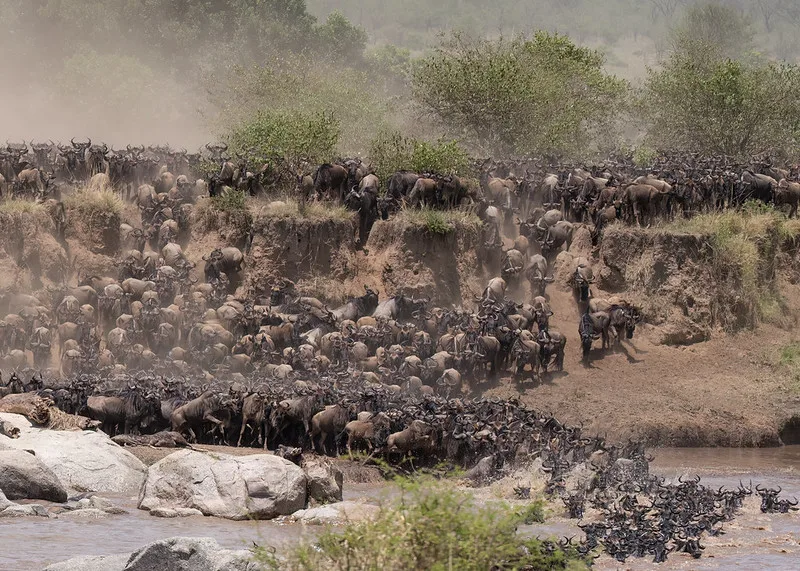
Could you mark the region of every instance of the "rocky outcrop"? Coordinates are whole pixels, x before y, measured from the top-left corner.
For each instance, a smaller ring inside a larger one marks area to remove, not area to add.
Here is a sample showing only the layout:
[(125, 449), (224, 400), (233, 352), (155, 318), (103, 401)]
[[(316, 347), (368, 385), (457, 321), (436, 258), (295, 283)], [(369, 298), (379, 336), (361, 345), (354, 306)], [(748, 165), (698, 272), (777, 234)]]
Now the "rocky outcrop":
[(166, 457), (150, 467), (140, 497), (139, 508), (144, 510), (190, 508), (197, 509), (205, 515), (237, 520), (250, 519), (269, 519), (282, 515), (290, 514), (306, 506), (306, 477), (302, 469), (290, 462), (279, 457), (265, 454), (237, 457), (221, 454), (207, 454), (191, 450), (182, 450)]
[(335, 466), (331, 461), (323, 457), (309, 457), (302, 460), (301, 467), (305, 473), (307, 480), (307, 489), (308, 497), (319, 503), (328, 503), (342, 500), (343, 475), (340, 469)]
[(12, 500), (27, 499), (37, 499), (55, 502), (65, 502), (68, 497), (67, 491), (53, 472), (37, 457), (22, 450), (0, 451), (0, 486), (8, 499)]
[(29, 421), (20, 415), (0, 413), (0, 419), (7, 421), (20, 429), (20, 437), (13, 439), (0, 436), (0, 445), (18, 450), (31, 450), (35, 452), (36, 458), (53, 472), (64, 487), (71, 491), (83, 492), (88, 491), (111, 493), (133, 493), (139, 490), (144, 479), (146, 469), (140, 460), (110, 440), (107, 435), (100, 432), (84, 431), (58, 431), (34, 428)]
[(153, 542), (130, 554), (81, 557), (75, 558), (48, 566), (44, 571), (151, 571), (155, 570), (174, 571), (249, 571), (257, 568), (253, 562), (250, 552), (243, 550), (229, 550), (221, 548), (215, 539), (207, 538), (187, 538), (179, 537)]

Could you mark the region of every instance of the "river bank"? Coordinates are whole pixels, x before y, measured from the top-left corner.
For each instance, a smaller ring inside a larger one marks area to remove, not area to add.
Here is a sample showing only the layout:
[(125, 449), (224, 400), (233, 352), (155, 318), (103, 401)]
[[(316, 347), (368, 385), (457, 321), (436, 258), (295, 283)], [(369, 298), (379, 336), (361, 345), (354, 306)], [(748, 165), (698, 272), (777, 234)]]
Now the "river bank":
[[(80, 520), (28, 518), (0, 521), (0, 530), (3, 540), (0, 550), (0, 567), (5, 571), (26, 571), (39, 570), (51, 563), (81, 555), (99, 555), (129, 552), (149, 542), (173, 536), (212, 537), (224, 548), (246, 549), (256, 543), (282, 550), (304, 539), (311, 539), (322, 528), (283, 520), (259, 521), (234, 521), (210, 517), (195, 517), (168, 519), (153, 517), (136, 508), (136, 498), (112, 496), (111, 501), (129, 513), (102, 519)], [(793, 568), (800, 553), (800, 517), (796, 514), (760, 514), (757, 497), (750, 497), (735, 520), (725, 525), (725, 535), (703, 539), (706, 549), (703, 558), (695, 561), (684, 554), (672, 554), (666, 563), (657, 566), (645, 559), (628, 559), (623, 566), (606, 555), (597, 560), (596, 569), (726, 569), (730, 568), (783, 570)], [(773, 486), (780, 485), (788, 496), (800, 495), (800, 445), (782, 448), (734, 450), (718, 449), (655, 449), (652, 472), (670, 479), (683, 475), (700, 474), (707, 485), (736, 487), (740, 481), (752, 480)], [(561, 503), (548, 505), (550, 515), (545, 523), (522, 527), (521, 533), (543, 536), (581, 536), (575, 521), (564, 518)], [(385, 482), (360, 483), (345, 480), (344, 500), (376, 504), (393, 493), (393, 485)], [(491, 487), (474, 490), (479, 498), (492, 498), (495, 493)]]

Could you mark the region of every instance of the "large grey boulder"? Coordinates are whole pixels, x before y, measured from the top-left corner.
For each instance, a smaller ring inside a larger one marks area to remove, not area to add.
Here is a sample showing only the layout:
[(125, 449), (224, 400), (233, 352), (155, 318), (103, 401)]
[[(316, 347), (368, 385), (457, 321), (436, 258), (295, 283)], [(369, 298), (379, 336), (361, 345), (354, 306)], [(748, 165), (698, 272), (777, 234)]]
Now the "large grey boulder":
[(0, 435), (0, 447), (34, 451), (37, 458), (53, 472), (70, 493), (90, 491), (110, 493), (135, 493), (140, 489), (146, 472), (144, 464), (129, 452), (113, 442), (108, 436), (101, 432), (85, 431), (60, 431), (36, 428), (23, 416), (14, 414), (0, 413), (0, 419), (12, 424), (20, 429), (20, 437), (13, 439)]
[(245, 550), (229, 550), (221, 548), (215, 539), (207, 538), (187, 538), (179, 537), (154, 542), (143, 547), (131, 554), (122, 555), (79, 557), (48, 566), (44, 571), (221, 571), (252, 571), (258, 568), (252, 561), (252, 554)]
[(309, 498), (323, 504), (342, 500), (343, 475), (340, 469), (333, 464), (329, 459), (320, 457), (309, 457), (302, 460), (301, 467), (306, 474), (307, 482), (307, 490)]
[(7, 498), (12, 500), (27, 499), (38, 499), (61, 503), (67, 501), (68, 493), (55, 474), (37, 457), (27, 452), (19, 450), (0, 451), (0, 487)]
[(150, 467), (140, 497), (139, 508), (146, 510), (161, 509), (194, 508), (206, 515), (236, 520), (251, 519), (267, 519), (290, 514), (306, 506), (306, 476), (298, 466), (280, 457), (263, 454), (239, 457), (222, 454), (208, 454), (190, 450), (183, 450), (169, 455)]

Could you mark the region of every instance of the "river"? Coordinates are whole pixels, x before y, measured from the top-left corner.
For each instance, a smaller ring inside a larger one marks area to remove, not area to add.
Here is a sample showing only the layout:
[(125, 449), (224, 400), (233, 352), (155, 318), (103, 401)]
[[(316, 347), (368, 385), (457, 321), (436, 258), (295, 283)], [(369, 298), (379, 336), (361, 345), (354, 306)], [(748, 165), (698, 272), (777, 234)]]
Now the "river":
[[(154, 540), (176, 536), (213, 537), (227, 548), (247, 548), (255, 542), (280, 548), (313, 534), (318, 528), (269, 521), (259, 522), (237, 522), (220, 519), (197, 517), (173, 519), (156, 518), (136, 509), (134, 498), (116, 497), (111, 500), (128, 510), (128, 514), (87, 521), (31, 518), (0, 520), (0, 571), (38, 571), (48, 564), (80, 555), (98, 555), (130, 552)], [(655, 565), (646, 559), (631, 559), (621, 564), (605, 556), (597, 561), (596, 568), (601, 570), (624, 569), (698, 569), (783, 570), (800, 568), (800, 512), (784, 515), (763, 515), (759, 510), (758, 496), (749, 499), (740, 515), (725, 527), (727, 533), (717, 538), (707, 538), (702, 542), (706, 547), (703, 559), (694, 560), (685, 555), (671, 555), (665, 564)], [(684, 475), (700, 475), (706, 485), (735, 487), (750, 480), (772, 486), (782, 486), (784, 495), (800, 497), (800, 445), (780, 448), (760, 449), (662, 449), (654, 450), (655, 460), (651, 465), (652, 472), (669, 479)], [(530, 527), (526, 531), (541, 535), (579, 535), (579, 530), (572, 521), (556, 517), (540, 528)], [(381, 486), (360, 484), (345, 484), (345, 499), (371, 499), (381, 495)]]

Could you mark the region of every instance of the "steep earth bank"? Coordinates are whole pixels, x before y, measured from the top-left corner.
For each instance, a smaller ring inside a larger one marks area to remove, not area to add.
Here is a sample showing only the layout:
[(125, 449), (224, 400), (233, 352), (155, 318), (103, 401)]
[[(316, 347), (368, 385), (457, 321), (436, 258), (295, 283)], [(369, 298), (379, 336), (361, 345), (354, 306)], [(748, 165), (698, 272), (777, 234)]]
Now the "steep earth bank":
[[(799, 255), (795, 244), (771, 233), (756, 242), (758, 257), (751, 273), (720, 259), (710, 235), (607, 227), (600, 247), (593, 247), (587, 230), (579, 228), (569, 252), (560, 254), (554, 270), (556, 281), (548, 287), (553, 326), (568, 336), (565, 373), (548, 375), (540, 385), (530, 382), (520, 385), (507, 378), (487, 393), (503, 397), (520, 396), (533, 407), (548, 409), (566, 422), (583, 423), (587, 431), (605, 433), (612, 439), (643, 437), (651, 444), (686, 445), (762, 446), (800, 441), (800, 402), (800, 391), (790, 372), (777, 363), (782, 349), (797, 340), (791, 330), (800, 312)], [(334, 305), (370, 286), (383, 297), (397, 293), (429, 297), (435, 305), (471, 307), (490, 276), (479, 264), (477, 250), (482, 241), (479, 225), (465, 217), (456, 219), (445, 234), (432, 232), (426, 225), (406, 216), (376, 223), (365, 251), (356, 249), (357, 221), (345, 216), (282, 216), (262, 210), (238, 215), (221, 215), (196, 223), (183, 249), (202, 271), (202, 256), (216, 246), (249, 246), (241, 295), (263, 295), (280, 277), (295, 281), (300, 291)], [(0, 250), (0, 293), (33, 291), (46, 301), (52, 289), (85, 274), (113, 274), (116, 270), (109, 246), (80, 238), (87, 232), (86, 221), (67, 211), (66, 240), (60, 240), (52, 217), (42, 208), (31, 212), (1, 213), (3, 244)], [(603, 354), (595, 348), (589, 368), (581, 365), (577, 327), (580, 314), (568, 282), (575, 257), (586, 257), (595, 269), (594, 297), (621, 296), (641, 307), (646, 320), (618, 351)], [(112, 221), (95, 220), (91, 230), (119, 243)], [(125, 209), (122, 220), (136, 225), (132, 210)], [(515, 297), (518, 301), (531, 301), (525, 286)], [(771, 303), (771, 312), (762, 311), (764, 298)], [(487, 390), (486, 385), (475, 387), (473, 395)]]

